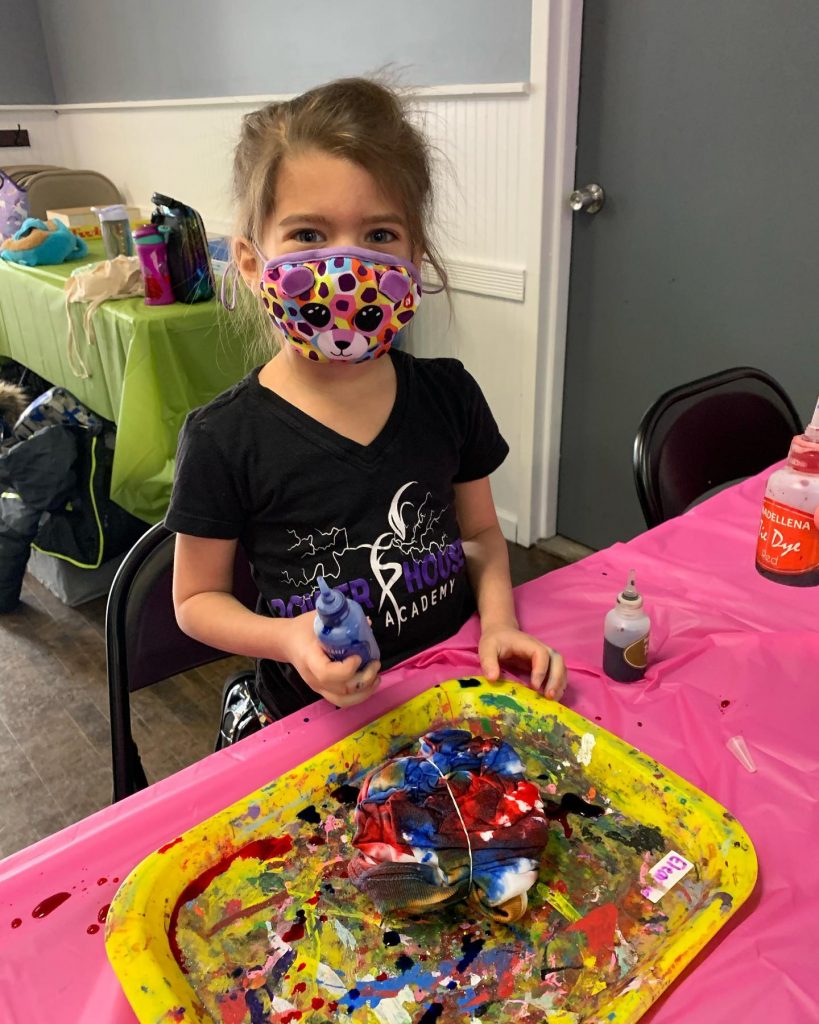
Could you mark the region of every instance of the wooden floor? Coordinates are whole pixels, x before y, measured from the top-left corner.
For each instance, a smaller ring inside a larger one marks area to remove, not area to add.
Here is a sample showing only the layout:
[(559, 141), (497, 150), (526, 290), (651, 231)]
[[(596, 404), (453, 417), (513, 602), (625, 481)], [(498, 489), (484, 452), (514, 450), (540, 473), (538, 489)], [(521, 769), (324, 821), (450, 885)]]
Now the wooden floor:
[[(20, 609), (0, 618), (0, 857), (6, 856), (106, 806), (111, 798), (110, 743), (104, 641), (105, 598), (71, 609), (27, 574)], [(212, 752), (217, 729), (223, 680), (232, 672), (251, 664), (248, 659), (231, 658), (173, 678), (132, 695), (132, 726), (149, 781), (158, 781)], [(534, 578), (565, 563), (561, 559), (542, 551), (509, 545), (514, 584)]]

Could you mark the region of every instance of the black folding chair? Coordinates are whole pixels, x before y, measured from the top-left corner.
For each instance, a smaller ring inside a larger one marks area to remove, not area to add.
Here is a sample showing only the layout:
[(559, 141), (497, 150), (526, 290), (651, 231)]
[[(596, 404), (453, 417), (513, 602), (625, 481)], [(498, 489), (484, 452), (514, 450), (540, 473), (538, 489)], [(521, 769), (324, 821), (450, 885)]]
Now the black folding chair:
[[(227, 653), (198, 642), (185, 634), (177, 625), (172, 601), (172, 579), (175, 535), (160, 523), (151, 528), (140, 538), (121, 563), (111, 587), (106, 610), (106, 641), (113, 766), (113, 800), (117, 801), (148, 785), (131, 729), (130, 693), (177, 674), (226, 657)], [(249, 608), (255, 609), (258, 592), (250, 574), (249, 562), (238, 546), (234, 574), (234, 595)]]
[(738, 367), (698, 379), (670, 390), (657, 399), (642, 418), (634, 443), (633, 466), (636, 488), (647, 525), (652, 527), (683, 512), (700, 497), (721, 486), (753, 475), (786, 456), (792, 436), (804, 429), (791, 399), (777, 381), (763, 371), (750, 367)]

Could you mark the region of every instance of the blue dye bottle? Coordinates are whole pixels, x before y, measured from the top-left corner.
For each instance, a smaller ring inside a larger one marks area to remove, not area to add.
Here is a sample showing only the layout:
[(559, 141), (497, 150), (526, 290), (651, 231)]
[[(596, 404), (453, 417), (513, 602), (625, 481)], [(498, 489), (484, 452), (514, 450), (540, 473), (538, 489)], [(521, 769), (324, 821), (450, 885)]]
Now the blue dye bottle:
[(360, 668), (364, 668), (369, 662), (380, 658), (380, 651), (364, 611), (360, 604), (337, 589), (330, 588), (323, 577), (319, 576), (317, 580), (320, 592), (315, 603), (317, 614), (314, 625), (316, 636), (330, 659), (336, 661), (341, 661), (350, 656), (357, 655), (361, 658)]

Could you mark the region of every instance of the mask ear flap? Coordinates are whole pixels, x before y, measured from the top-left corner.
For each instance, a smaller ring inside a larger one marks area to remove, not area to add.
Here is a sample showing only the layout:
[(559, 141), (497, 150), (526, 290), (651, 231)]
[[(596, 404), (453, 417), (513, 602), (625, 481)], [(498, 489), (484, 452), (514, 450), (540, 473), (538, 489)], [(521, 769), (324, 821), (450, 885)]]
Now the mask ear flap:
[(379, 291), (393, 302), (398, 302), (405, 298), (410, 290), (410, 281), (407, 276), (395, 270), (388, 270), (381, 278), (379, 285)]
[(283, 275), (279, 287), (282, 294), (288, 298), (293, 298), (311, 289), (315, 281), (314, 274), (310, 268), (302, 265), (290, 268)]

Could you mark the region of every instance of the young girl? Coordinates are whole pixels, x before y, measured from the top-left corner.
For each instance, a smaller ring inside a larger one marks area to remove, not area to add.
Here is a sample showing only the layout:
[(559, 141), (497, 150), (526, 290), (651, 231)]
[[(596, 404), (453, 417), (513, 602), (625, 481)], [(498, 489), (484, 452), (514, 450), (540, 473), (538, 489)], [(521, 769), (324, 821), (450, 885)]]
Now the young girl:
[[(232, 250), (238, 272), (272, 319), (278, 343), (271, 359), (209, 405), (190, 413), (180, 437), (174, 491), (165, 524), (177, 533), (173, 598), (181, 629), (216, 648), (258, 658), (257, 696), (272, 717), (282, 717), (322, 697), (341, 707), (365, 701), (378, 685), (380, 671), (452, 635), (477, 608), (481, 621), (480, 660), (485, 676), (498, 679), (503, 659), (527, 664), (532, 686), (559, 700), (566, 685), (562, 656), (517, 627), (505, 543), (497, 521), (488, 478), (509, 451), (473, 377), (454, 359), (416, 359), (400, 350), (401, 331), (417, 309), (422, 291), (418, 268), (424, 257), (445, 277), (425, 224), (432, 196), (428, 147), (392, 92), (370, 81), (350, 78), (317, 88), (289, 102), (272, 104), (245, 117), (235, 156), (234, 181), (240, 228)], [(358, 657), (331, 662), (315, 638), (313, 602), (319, 574), (362, 604), (371, 620), (383, 659), (360, 670)], [(261, 595), (255, 615), (231, 595), (236, 543), (246, 550)]]

